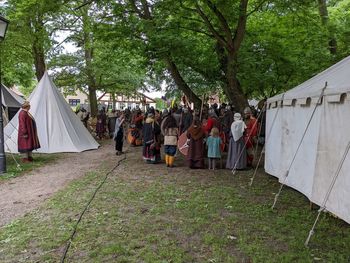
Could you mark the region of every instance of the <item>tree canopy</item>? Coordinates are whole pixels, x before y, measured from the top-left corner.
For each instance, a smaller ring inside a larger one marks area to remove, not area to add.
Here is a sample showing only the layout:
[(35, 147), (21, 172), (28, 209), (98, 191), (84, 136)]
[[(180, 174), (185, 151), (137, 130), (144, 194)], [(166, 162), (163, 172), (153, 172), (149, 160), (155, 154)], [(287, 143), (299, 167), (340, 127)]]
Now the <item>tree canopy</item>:
[[(199, 105), (203, 94), (216, 93), (223, 93), (227, 101), (233, 103), (239, 111), (247, 105), (247, 98), (266, 98), (295, 86), (348, 55), (350, 50), (349, 12), (350, 0), (327, 1), (323, 0), (224, 0), (182, 0), (178, 1), (162, 0), (103, 0), (99, 1), (77, 0), (73, 1), (25, 0), (7, 0), (1, 7), (2, 14), (10, 20), (10, 25), (6, 39), (3, 44), (2, 53), (4, 83), (10, 86), (15, 84), (28, 88), (32, 87), (34, 78), (40, 79), (46, 68), (53, 70), (55, 78), (59, 86), (84, 90), (88, 92), (93, 114), (97, 111), (96, 90), (115, 93), (132, 94), (137, 90), (150, 87), (159, 88), (164, 82), (169, 93), (185, 94), (194, 104)], [(75, 47), (74, 51), (68, 52), (63, 49), (65, 43), (69, 43)]]

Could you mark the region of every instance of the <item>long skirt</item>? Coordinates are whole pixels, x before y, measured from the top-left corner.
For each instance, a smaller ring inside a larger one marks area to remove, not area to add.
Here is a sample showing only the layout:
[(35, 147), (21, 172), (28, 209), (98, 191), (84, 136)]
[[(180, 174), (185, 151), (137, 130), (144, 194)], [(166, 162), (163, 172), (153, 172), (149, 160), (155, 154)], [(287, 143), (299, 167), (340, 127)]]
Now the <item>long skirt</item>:
[(187, 164), (189, 168), (194, 169), (203, 169), (204, 167), (204, 148), (203, 139), (193, 140), (191, 137), (189, 144), (188, 154), (186, 158), (187, 158)]
[(161, 156), (160, 147), (158, 144), (150, 143), (144, 143), (143, 148), (143, 159), (148, 163), (150, 163), (155, 164), (160, 162), (161, 160)]
[(123, 129), (120, 128), (115, 139), (116, 144), (115, 145), (115, 150), (119, 152), (122, 152), (123, 148), (123, 140), (124, 134)]
[(247, 166), (247, 155), (245, 147), (245, 143), (243, 137), (242, 137), (237, 141), (233, 141), (235, 140), (231, 137), (228, 150), (228, 154), (226, 164), (226, 168), (229, 169), (245, 169)]

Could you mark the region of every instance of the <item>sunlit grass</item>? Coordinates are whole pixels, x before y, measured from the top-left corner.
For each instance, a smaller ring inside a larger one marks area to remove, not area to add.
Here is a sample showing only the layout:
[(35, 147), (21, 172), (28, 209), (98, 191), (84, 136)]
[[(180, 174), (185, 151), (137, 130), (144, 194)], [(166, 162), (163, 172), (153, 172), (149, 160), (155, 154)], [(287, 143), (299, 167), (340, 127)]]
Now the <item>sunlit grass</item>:
[[(276, 179), (260, 171), (253, 186), (249, 187), (251, 173), (248, 171), (237, 173), (234, 177), (230, 171), (221, 170), (213, 171), (203, 170), (191, 171), (183, 167), (168, 169), (163, 165), (146, 165), (139, 160), (139, 156), (131, 153), (126, 161), (108, 180), (97, 195), (80, 224), (67, 258), (68, 262), (316, 262), (348, 262), (350, 254), (350, 230), (349, 225), (327, 214), (323, 214), (308, 248), (304, 247), (304, 243), (318, 210), (310, 210), (308, 201), (300, 193), (288, 188), (284, 189), (275, 210), (270, 210), (274, 195), (280, 186)], [(57, 194), (41, 208), (5, 227), (0, 230), (0, 262), (58, 262), (62, 255), (64, 247), (79, 214), (112, 163), (72, 183), (69, 187)]]

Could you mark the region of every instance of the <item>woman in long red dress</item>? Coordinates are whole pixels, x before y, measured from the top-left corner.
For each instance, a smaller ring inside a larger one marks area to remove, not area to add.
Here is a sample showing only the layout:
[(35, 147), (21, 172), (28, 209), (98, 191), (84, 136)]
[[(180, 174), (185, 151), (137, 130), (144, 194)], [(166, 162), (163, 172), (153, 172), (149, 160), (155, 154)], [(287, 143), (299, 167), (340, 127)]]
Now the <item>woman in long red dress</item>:
[(18, 139), (18, 151), (23, 155), (22, 162), (32, 162), (33, 160), (32, 155), (32, 151), (36, 149), (40, 148), (40, 145), (37, 133), (36, 123), (33, 117), (29, 112), (30, 108), (30, 103), (26, 100), (22, 105), (22, 109), (19, 114), (19, 118)]

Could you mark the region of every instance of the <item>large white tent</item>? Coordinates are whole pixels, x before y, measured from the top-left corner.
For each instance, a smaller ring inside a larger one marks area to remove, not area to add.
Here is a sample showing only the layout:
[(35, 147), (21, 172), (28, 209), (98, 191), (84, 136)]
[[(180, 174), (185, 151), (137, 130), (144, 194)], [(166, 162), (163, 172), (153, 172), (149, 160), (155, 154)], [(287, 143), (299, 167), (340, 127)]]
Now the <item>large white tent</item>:
[[(99, 144), (94, 139), (71, 109), (49, 76), (46, 71), (44, 75), (28, 99), (31, 105), (30, 113), (31, 113), (36, 121), (39, 140), (42, 147), (36, 151), (38, 152), (45, 153), (68, 152), (79, 152), (98, 148)], [(18, 152), (17, 148), (18, 124), (18, 114), (4, 127), (5, 151), (14, 153)]]
[(350, 157), (347, 153), (347, 146), (350, 141), (350, 124), (349, 120), (350, 112), (350, 56), (293, 89), (269, 99), (267, 103), (267, 110), (265, 168), (266, 172), (279, 178), (280, 182), (300, 191), (312, 201), (346, 221), (350, 224)]

